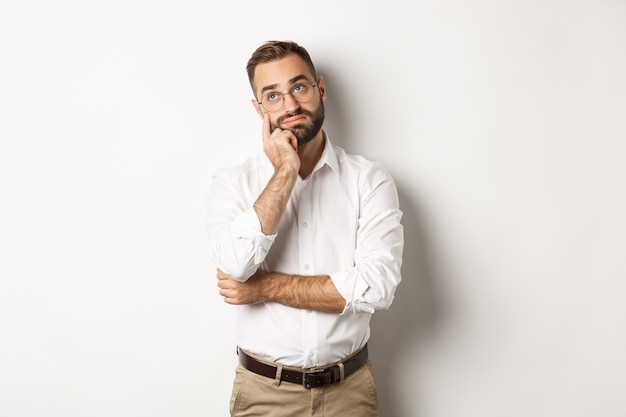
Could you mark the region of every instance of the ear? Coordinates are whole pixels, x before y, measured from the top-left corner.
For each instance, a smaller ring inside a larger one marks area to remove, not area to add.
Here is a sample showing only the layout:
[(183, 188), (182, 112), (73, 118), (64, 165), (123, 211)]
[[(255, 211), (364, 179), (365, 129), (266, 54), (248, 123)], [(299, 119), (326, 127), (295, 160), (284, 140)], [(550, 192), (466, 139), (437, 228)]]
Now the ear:
[(326, 98), (326, 93), (324, 81), (323, 76), (320, 75), (318, 78), (317, 83), (318, 88), (323, 102)]
[(251, 99), (251, 103), (252, 103), (257, 113), (262, 120), (263, 118), (263, 112), (259, 104), (255, 99)]

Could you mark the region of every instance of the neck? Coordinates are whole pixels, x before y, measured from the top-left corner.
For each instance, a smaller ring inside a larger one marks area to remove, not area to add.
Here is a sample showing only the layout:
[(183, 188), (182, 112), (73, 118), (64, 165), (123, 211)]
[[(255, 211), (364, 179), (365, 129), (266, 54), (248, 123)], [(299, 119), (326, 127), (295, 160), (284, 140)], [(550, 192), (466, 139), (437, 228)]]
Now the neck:
[(312, 140), (305, 144), (298, 147), (298, 153), (301, 163), (300, 165), (299, 176), (303, 179), (307, 178), (312, 172), (315, 166), (321, 157), (324, 148), (326, 135), (324, 131), (320, 128), (320, 132)]

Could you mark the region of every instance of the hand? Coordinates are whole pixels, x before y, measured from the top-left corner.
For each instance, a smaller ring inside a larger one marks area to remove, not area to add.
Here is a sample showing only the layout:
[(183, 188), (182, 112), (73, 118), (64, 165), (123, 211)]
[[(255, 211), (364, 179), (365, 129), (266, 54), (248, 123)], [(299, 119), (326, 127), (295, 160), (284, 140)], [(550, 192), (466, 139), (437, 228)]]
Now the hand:
[(264, 151), (277, 171), (284, 168), (296, 173), (300, 170), (300, 160), (297, 153), (298, 143), (296, 136), (289, 130), (284, 130), (277, 127), (271, 132), (270, 117), (268, 113), (263, 113), (263, 126), (262, 134)]
[(263, 270), (259, 269), (247, 281), (243, 282), (238, 281), (231, 278), (220, 269), (218, 267), (217, 272), (217, 277), (218, 281), (217, 286), (220, 288), (219, 293), (224, 299), (226, 303), (235, 305), (254, 304), (259, 303), (264, 301), (262, 286), (263, 278), (266, 274)]

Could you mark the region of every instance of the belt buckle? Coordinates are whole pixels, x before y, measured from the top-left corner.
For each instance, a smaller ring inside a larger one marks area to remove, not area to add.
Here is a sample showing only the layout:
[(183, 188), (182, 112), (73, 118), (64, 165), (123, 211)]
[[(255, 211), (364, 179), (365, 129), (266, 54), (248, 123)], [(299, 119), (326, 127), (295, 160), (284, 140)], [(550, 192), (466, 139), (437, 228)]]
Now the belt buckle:
[(314, 371), (307, 371), (303, 372), (302, 383), (304, 388), (307, 389), (318, 387), (332, 383), (332, 373), (330, 369), (324, 369), (326, 370)]

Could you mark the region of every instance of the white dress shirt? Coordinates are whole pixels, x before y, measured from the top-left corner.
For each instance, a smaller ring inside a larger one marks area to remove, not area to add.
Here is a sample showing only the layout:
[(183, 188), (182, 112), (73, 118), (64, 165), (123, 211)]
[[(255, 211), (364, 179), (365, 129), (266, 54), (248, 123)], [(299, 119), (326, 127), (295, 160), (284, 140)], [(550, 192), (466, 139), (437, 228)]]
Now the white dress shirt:
[(208, 204), (207, 226), (210, 256), (213, 263), (233, 279), (245, 281), (260, 267), (267, 271), (301, 275), (329, 275), (338, 291), (347, 302), (341, 315), (293, 308), (276, 303), (266, 303), (236, 306), (237, 316), (236, 342), (240, 348), (285, 365), (305, 368), (325, 365), (341, 360), (365, 345), (370, 335), (369, 324), (371, 314), (376, 310), (389, 308), (401, 278), (403, 231), (396, 187), (390, 175), (380, 164), (356, 155), (351, 155), (331, 143), (327, 137), (322, 156), (310, 176), (305, 179), (298, 177), (275, 235), (262, 234), (260, 222), (252, 206), (273, 174), (274, 168), (263, 152), (234, 168), (222, 170), (214, 174)]

